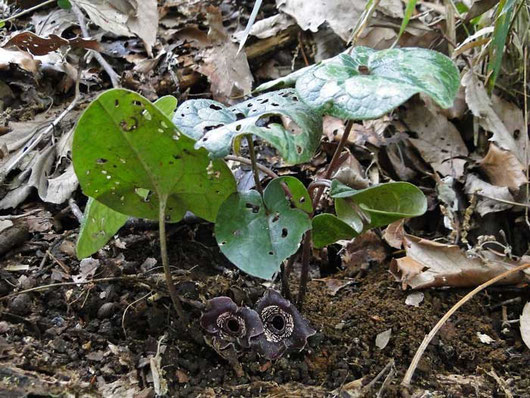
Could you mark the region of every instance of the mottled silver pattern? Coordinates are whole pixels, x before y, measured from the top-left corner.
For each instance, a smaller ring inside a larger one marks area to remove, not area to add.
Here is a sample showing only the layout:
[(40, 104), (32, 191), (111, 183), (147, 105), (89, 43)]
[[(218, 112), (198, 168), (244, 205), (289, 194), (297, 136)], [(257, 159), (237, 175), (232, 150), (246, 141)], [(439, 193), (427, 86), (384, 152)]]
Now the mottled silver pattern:
[[(272, 305), (264, 308), (261, 312), (260, 316), (263, 321), (264, 325), (264, 334), (267, 341), (276, 343), (281, 341), (291, 336), (294, 330), (294, 321), (292, 315), (282, 310), (279, 306)], [(283, 329), (278, 329), (273, 325), (273, 321), (276, 316), (280, 316), (283, 320)]]

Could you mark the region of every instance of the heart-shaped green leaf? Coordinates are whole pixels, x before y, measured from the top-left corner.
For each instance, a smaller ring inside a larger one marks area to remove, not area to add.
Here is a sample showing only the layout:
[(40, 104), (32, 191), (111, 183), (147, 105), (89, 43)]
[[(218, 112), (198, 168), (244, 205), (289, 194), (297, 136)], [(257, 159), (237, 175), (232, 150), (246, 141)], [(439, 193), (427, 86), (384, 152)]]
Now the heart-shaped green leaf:
[(172, 119), (176, 111), (178, 102), (177, 98), (171, 95), (167, 95), (160, 98), (155, 101), (154, 104), (167, 118)]
[(313, 244), (315, 248), (322, 248), (338, 241), (339, 240), (349, 240), (357, 236), (358, 234), (354, 229), (345, 222), (336, 217), (335, 215), (324, 213), (314, 217), (312, 221), (312, 234)]
[[(222, 160), (211, 161), (206, 151), (194, 149), (194, 141), (183, 135), (159, 109), (139, 94), (123, 89), (113, 89), (102, 94), (89, 105), (78, 122), (73, 141), (73, 164), (84, 193), (118, 212), (132, 216), (159, 220), (159, 198), (167, 199), (166, 220), (172, 223), (180, 220), (187, 210), (207, 220), (214, 220), (220, 205), (235, 189), (235, 181), (231, 172)], [(141, 194), (141, 188), (150, 191), (147, 196)]]
[[(313, 66), (267, 84), (266, 88), (296, 83), (296, 89), (301, 99), (314, 109), (320, 112), (344, 119), (373, 119), (381, 116), (403, 103), (413, 95), (422, 92), (430, 96), (443, 108), (451, 107), (459, 86), (459, 73), (453, 62), (443, 54), (422, 48), (406, 48), (377, 51), (360, 46), (352, 49), (351, 54), (344, 53)], [(258, 87), (257, 91), (263, 90), (263, 87)]]
[(298, 100), (295, 90), (290, 89), (269, 93), (246, 101), (231, 107), (227, 107), (215, 101), (209, 100), (188, 100), (179, 107), (173, 119), (176, 126), (186, 135), (197, 140), (196, 148), (204, 147), (210, 152), (212, 157), (217, 158), (228, 155), (236, 138), (246, 134), (252, 134), (267, 141), (276, 148), (283, 159), (290, 164), (296, 164), (306, 162), (310, 160), (319, 144), (322, 133), (322, 121), (321, 116), (312, 111), (308, 106)]
[(76, 249), (78, 259), (87, 258), (104, 246), (111, 238), (128, 220), (129, 216), (117, 212), (92, 198), (89, 198), (85, 210), (79, 233)]
[(270, 182), (266, 188), (263, 197), (256, 191), (250, 191), (232, 194), (220, 207), (215, 226), (215, 235), (221, 250), (230, 261), (243, 271), (251, 275), (265, 279), (271, 279), (279, 270), (281, 264), (286, 258), (295, 253), (305, 232), (311, 228), (311, 222), (307, 213), (295, 207), (291, 204), (281, 184), (287, 182), (285, 178), (279, 178)]
[(335, 204), (335, 209), (338, 217), (350, 225), (355, 228), (361, 220), (359, 216), (359, 210), (368, 219), (368, 223), (364, 225), (364, 230), (386, 225), (403, 218), (409, 218), (419, 216), (425, 213), (427, 206), (427, 201), (422, 191), (412, 184), (405, 182), (394, 182), (381, 184), (361, 190), (355, 190), (344, 185), (337, 180), (333, 180), (331, 188), (331, 196), (336, 199)]

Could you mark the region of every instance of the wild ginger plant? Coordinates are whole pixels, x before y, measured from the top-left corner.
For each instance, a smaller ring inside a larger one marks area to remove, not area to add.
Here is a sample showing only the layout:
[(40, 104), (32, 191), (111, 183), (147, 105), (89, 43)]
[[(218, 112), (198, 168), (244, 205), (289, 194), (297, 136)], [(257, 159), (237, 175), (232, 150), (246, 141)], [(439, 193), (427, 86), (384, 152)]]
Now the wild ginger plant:
[[(377, 51), (364, 47), (355, 47), (349, 51), (259, 87), (256, 92), (281, 88), (229, 107), (215, 101), (203, 99), (189, 100), (180, 105), (170, 120), (173, 108), (167, 105), (164, 112), (141, 96), (126, 90), (110, 90), (96, 99), (81, 117), (74, 136), (73, 161), (83, 192), (110, 209), (126, 215), (159, 220), (162, 258), (170, 293), (175, 304), (179, 305), (169, 271), (165, 238), (165, 222), (177, 222), (187, 210), (215, 224), (215, 237), (222, 253), (243, 272), (264, 279), (273, 279), (285, 260), (296, 253), (303, 241), (301, 283), (298, 300), (300, 306), (305, 292), (311, 247), (321, 248), (342, 239), (351, 239), (369, 229), (383, 226), (400, 219), (422, 215), (426, 210), (426, 200), (420, 189), (407, 182), (391, 182), (356, 190), (330, 178), (337, 167), (354, 121), (379, 118), (418, 93), (425, 93), (443, 108), (451, 107), (459, 85), (459, 73), (452, 61), (441, 53), (419, 48), (392, 49)], [(286, 164), (294, 165), (310, 161), (318, 148), (322, 134), (322, 118), (326, 114), (348, 121), (343, 135), (322, 180), (315, 180), (307, 187), (295, 177), (276, 177), (262, 190), (254, 146), (254, 137), (264, 140), (275, 148)], [(233, 152), (239, 154), (243, 139), (247, 141), (250, 159), (234, 158), (252, 165), (256, 189), (243, 192), (236, 192), (234, 178), (223, 160)], [(335, 213), (314, 214), (326, 187), (334, 201)], [(97, 231), (106, 239), (116, 232), (117, 222), (110, 233), (103, 228), (91, 228), (90, 207), (79, 242), (87, 242), (83, 231)], [(96, 251), (102, 244), (102, 238), (84, 254)]]

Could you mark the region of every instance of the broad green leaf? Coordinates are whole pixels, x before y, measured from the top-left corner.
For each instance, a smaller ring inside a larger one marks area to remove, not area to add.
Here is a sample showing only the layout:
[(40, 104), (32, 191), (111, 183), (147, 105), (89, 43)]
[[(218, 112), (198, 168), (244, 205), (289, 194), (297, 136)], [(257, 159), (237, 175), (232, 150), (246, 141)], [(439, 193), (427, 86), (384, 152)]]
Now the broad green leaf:
[(379, 117), (400, 105), (413, 95), (422, 92), (430, 96), (443, 108), (451, 107), (459, 86), (459, 74), (457, 68), (449, 58), (437, 52), (419, 48), (390, 49), (377, 51), (364, 47), (355, 47), (350, 55), (342, 54), (334, 58), (329, 62), (317, 66), (301, 76), (296, 83), (296, 88), (302, 100), (318, 111), (343, 119), (371, 119)]
[(345, 222), (341, 220), (334, 215), (326, 213), (315, 216), (312, 221), (312, 234), (313, 244), (315, 248), (322, 248), (341, 240), (349, 240), (357, 236), (358, 234), (354, 229)]
[(64, 9), (68, 10), (72, 8), (71, 4), (69, 0), (57, 0), (57, 3), (59, 7)]
[(117, 212), (90, 197), (86, 206), (81, 225), (76, 248), (77, 256), (80, 259), (86, 258), (95, 253), (107, 243), (127, 221), (129, 216)]
[(415, 217), (424, 214), (427, 208), (427, 202), (425, 197), (421, 190), (412, 184), (405, 182), (394, 182), (381, 184), (361, 190), (355, 190), (348, 187), (336, 180), (332, 181), (331, 196), (336, 199), (335, 208), (338, 217), (353, 226), (358, 225), (358, 219), (357, 209), (358, 207), (369, 220), (368, 224), (364, 226), (364, 230), (387, 225), (399, 219)]
[(171, 95), (167, 95), (160, 98), (155, 101), (154, 104), (167, 118), (172, 119), (174, 115), (177, 108), (178, 101), (175, 97)]
[(308, 213), (312, 213), (313, 211), (312, 201), (306, 188), (301, 181), (294, 177), (290, 176), (283, 176), (285, 177), (280, 177), (274, 180), (274, 184), (269, 184), (269, 193), (271, 194), (273, 190), (275, 194), (270, 196), (281, 198), (280, 189), (284, 194), (286, 199), (290, 200), (291, 207), (300, 209)]
[(304, 233), (311, 228), (311, 222), (308, 215), (300, 209), (292, 208), (281, 185), (286, 179), (281, 178), (271, 181), (265, 189), (263, 199), (257, 191), (249, 191), (241, 193), (234, 193), (222, 204), (218, 214), (215, 226), (216, 239), (224, 255), (241, 270), (251, 275), (265, 279), (270, 279), (279, 271), (281, 263), (288, 257), (296, 252)]
[[(321, 116), (312, 111), (307, 105), (299, 101), (294, 90), (290, 89), (270, 93), (251, 99), (231, 107), (227, 107), (217, 102), (210, 100), (188, 100), (179, 107), (172, 121), (187, 136), (197, 140), (196, 148), (204, 147), (211, 153), (212, 158), (220, 158), (229, 154), (238, 137), (247, 134), (252, 134), (267, 141), (276, 148), (283, 159), (290, 164), (296, 164), (309, 161), (312, 157), (319, 144), (322, 133), (322, 121)], [(279, 123), (279, 118), (285, 119), (286, 123)]]
[[(167, 197), (166, 218), (169, 222), (178, 222), (187, 210), (207, 220), (214, 220), (220, 205), (235, 189), (235, 181), (231, 172), (222, 160), (210, 161), (206, 150), (194, 150), (194, 141), (183, 135), (159, 109), (139, 94), (123, 89), (113, 89), (102, 94), (90, 104), (79, 120), (73, 139), (73, 165), (84, 193), (118, 212), (139, 218), (159, 219), (159, 198)], [(149, 190), (149, 194), (145, 197), (138, 195), (141, 189)]]

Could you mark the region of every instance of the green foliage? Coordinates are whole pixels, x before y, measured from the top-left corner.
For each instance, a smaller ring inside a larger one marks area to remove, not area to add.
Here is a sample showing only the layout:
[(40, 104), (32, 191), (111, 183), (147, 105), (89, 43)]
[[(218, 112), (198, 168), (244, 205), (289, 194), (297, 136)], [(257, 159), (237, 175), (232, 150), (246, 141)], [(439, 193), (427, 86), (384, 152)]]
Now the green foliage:
[[(246, 273), (265, 279), (270, 279), (279, 271), (281, 263), (288, 257), (296, 252), (304, 233), (311, 228), (311, 222), (307, 213), (297, 207), (306, 208), (306, 202), (301, 203), (300, 198), (310, 198), (301, 182), (292, 177), (281, 177), (271, 181), (264, 191), (263, 197), (256, 191), (250, 191), (232, 194), (222, 205), (218, 214), (215, 227), (215, 235), (221, 250), (229, 260)], [(293, 196), (290, 200), (281, 184), (284, 183), (293, 188)]]
[[(139, 94), (124, 89), (113, 89), (104, 93), (91, 103), (78, 122), (73, 141), (73, 164), (84, 193), (118, 212), (132, 216), (159, 220), (159, 201), (167, 201), (166, 221), (178, 222), (187, 210), (207, 220), (214, 221), (220, 204), (235, 190), (235, 182), (230, 170), (221, 160), (210, 161), (205, 150), (195, 150), (193, 141), (180, 133), (160, 110)], [(150, 191), (146, 198), (138, 194), (140, 188)]]
[[(359, 219), (358, 211), (351, 207), (351, 203), (355, 203), (368, 219), (369, 223), (364, 225), (363, 230), (384, 226), (403, 218), (407, 218), (416, 217), (424, 214), (427, 208), (427, 201), (422, 191), (414, 185), (406, 182), (393, 182), (377, 185), (361, 190), (355, 190), (350, 188), (336, 180), (333, 180), (331, 190), (331, 197), (335, 198), (337, 216), (348, 223), (358, 231), (359, 224), (358, 217)], [(355, 216), (351, 213), (357, 212)]]
[(174, 96), (168, 95), (160, 98), (155, 101), (154, 104), (167, 118), (172, 119), (176, 111), (178, 102), (176, 98)]
[[(276, 148), (284, 160), (291, 165), (306, 162), (310, 160), (319, 144), (322, 133), (322, 118), (303, 103), (299, 101), (294, 90), (290, 89), (265, 94), (241, 103), (231, 107), (227, 107), (215, 101), (202, 99), (187, 101), (179, 107), (173, 119), (176, 126), (187, 136), (197, 141), (196, 148), (205, 147), (215, 159), (229, 154), (232, 146), (237, 143), (236, 138), (246, 134), (252, 134), (267, 141)], [(272, 117), (277, 117), (287, 118), (290, 122), (285, 125), (269, 119)]]
[(320, 214), (314, 217), (312, 221), (312, 229), (313, 227), (312, 236), (313, 244), (315, 248), (322, 248), (341, 240), (350, 240), (359, 234), (356, 230), (349, 225), (332, 214), (324, 213), (325, 214)]
[(72, 8), (72, 6), (69, 0), (57, 0), (57, 3), (59, 7), (64, 9), (68, 10)]
[[(447, 57), (437, 52), (420, 48), (406, 48), (377, 51), (360, 46), (353, 48), (350, 54), (344, 53), (308, 68), (304, 72), (269, 83), (266, 87), (282, 85), (295, 81), (296, 89), (301, 99), (312, 108), (322, 113), (345, 119), (370, 119), (380, 117), (403, 103), (413, 95), (422, 92), (428, 94), (441, 106), (446, 108), (451, 106), (459, 86), (459, 73), (452, 61)], [(259, 86), (257, 91), (263, 90)]]
[(112, 237), (125, 223), (128, 220), (129, 216), (119, 213), (91, 198), (90, 197), (86, 206), (80, 230), (76, 248), (77, 256), (80, 259), (88, 257), (95, 253), (107, 243)]
[(497, 13), (497, 17), (495, 21), (492, 44), (489, 46), (490, 54), (490, 61), (488, 64), (488, 72), (492, 72), (488, 82), (488, 86), (490, 94), (494, 87), (496, 80), (501, 68), (503, 56), (505, 48), (506, 39), (508, 35), (512, 19), (513, 12), (514, 10), (515, 0), (500, 0), (499, 7)]

